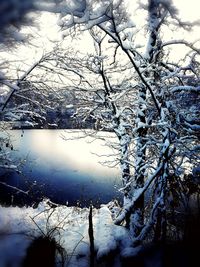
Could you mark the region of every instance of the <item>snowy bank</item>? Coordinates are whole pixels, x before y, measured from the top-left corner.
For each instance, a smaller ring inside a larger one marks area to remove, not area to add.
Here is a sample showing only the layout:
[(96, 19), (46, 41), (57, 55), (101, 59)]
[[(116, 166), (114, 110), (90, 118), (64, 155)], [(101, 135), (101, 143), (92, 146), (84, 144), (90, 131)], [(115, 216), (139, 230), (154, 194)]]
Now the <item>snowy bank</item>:
[[(65, 266), (78, 266), (83, 267), (89, 266), (89, 261), (90, 245), (88, 233), (88, 219), (89, 209), (87, 208), (70, 207), (64, 206), (50, 207), (47, 200), (42, 201), (36, 209), (29, 207), (25, 207), (21, 208), (17, 207), (4, 207), (0, 206), (0, 266), (4, 267), (8, 266), (13, 267), (21, 267), (26, 255), (27, 249), (35, 238), (42, 235), (45, 235), (55, 239), (58, 244), (64, 249)], [(94, 239), (95, 250), (97, 261), (100, 262), (111, 253), (118, 251), (119, 255), (124, 249), (130, 247), (131, 241), (128, 232), (124, 227), (115, 225), (113, 224), (112, 213), (107, 205), (102, 205), (100, 209), (93, 209), (93, 217)], [(56, 266), (60, 266), (60, 255), (58, 254), (56, 258)], [(116, 259), (112, 258), (114, 266), (118, 266), (117, 257), (115, 257)]]

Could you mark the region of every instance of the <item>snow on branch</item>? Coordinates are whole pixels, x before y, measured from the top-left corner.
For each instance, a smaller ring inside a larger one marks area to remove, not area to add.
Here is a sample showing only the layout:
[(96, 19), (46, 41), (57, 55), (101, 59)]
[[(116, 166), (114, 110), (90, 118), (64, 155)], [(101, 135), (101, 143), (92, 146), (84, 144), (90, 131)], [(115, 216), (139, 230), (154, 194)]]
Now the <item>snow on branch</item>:
[(11, 90), (8, 94), (8, 95), (5, 101), (1, 110), (3, 111), (6, 107), (8, 103), (16, 91), (19, 91), (20, 87), (20, 85), (27, 77), (41, 62), (47, 58), (44, 56), (42, 56), (42, 57), (26, 70), (24, 74), (19, 78), (15, 84), (11, 84), (9, 81), (5, 80), (5, 78), (1, 80), (0, 78), (0, 83), (7, 85)]
[(126, 214), (129, 213), (139, 199), (147, 190), (153, 181), (157, 178), (161, 171), (163, 167), (163, 163), (162, 161), (154, 173), (149, 177), (145, 183), (145, 185), (141, 188), (137, 189), (134, 193), (134, 195), (130, 203), (129, 203), (125, 206), (124, 207), (121, 213), (116, 219), (114, 222), (116, 225), (120, 225), (125, 219), (126, 218)]
[(144, 240), (144, 239), (151, 229), (152, 227), (155, 223), (155, 217), (154, 219), (156, 211), (161, 203), (163, 198), (163, 192), (161, 192), (161, 194), (157, 199), (153, 206), (151, 213), (150, 218), (148, 222), (143, 228), (140, 233), (136, 238), (135, 237), (133, 243), (137, 244), (139, 241)]
[(172, 92), (186, 91), (193, 92), (200, 92), (200, 86), (194, 87), (196, 86), (176, 86), (171, 88), (170, 88)]
[(61, 14), (61, 18), (59, 22), (59, 25), (65, 29), (66, 28), (72, 27), (79, 24), (85, 25), (87, 29), (91, 28), (95, 25), (102, 23), (108, 20), (109, 20), (108, 13), (109, 15), (110, 5), (110, 1), (105, 1), (105, 0), (97, 3), (96, 1), (86, 3), (86, 0), (82, 0), (76, 1), (69, 0), (64, 3), (59, 4), (57, 8), (56, 12)]
[(187, 122), (184, 122), (185, 125), (194, 131), (200, 131), (200, 125), (196, 124), (191, 124)]
[(200, 54), (200, 49), (198, 49), (198, 48), (194, 46), (194, 43), (195, 43), (199, 41), (200, 40), (194, 41), (196, 42), (192, 43), (190, 43), (184, 40), (172, 40), (174, 41), (170, 41), (162, 43), (162, 47), (163, 47), (171, 45), (184, 45), (188, 47), (199, 54)]

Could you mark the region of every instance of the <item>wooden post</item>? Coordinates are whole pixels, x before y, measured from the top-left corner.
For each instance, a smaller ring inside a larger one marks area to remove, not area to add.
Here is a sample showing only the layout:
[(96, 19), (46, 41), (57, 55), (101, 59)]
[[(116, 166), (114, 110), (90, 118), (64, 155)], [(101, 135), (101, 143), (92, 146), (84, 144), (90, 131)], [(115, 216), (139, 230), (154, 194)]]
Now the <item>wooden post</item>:
[(89, 226), (88, 231), (90, 243), (90, 267), (94, 267), (94, 258), (95, 254), (94, 247), (94, 239), (93, 228), (92, 213), (92, 205), (90, 205), (89, 212)]

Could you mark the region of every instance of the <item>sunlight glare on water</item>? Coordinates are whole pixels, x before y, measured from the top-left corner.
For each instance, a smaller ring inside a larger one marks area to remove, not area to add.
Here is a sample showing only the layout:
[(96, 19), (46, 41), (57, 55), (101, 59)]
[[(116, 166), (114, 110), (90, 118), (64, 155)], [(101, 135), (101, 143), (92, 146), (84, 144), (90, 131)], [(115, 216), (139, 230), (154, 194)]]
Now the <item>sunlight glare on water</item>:
[[(92, 137), (78, 138), (70, 140), (79, 135), (80, 137), (80, 131), (67, 132), (62, 130), (58, 131), (50, 130), (38, 130), (33, 133), (29, 135), (29, 131), (25, 131), (24, 137), (29, 136), (29, 144), (30, 153), (37, 153), (38, 150), (40, 157), (38, 160), (44, 160), (53, 165), (59, 163), (59, 166), (67, 166), (74, 169), (78, 168), (83, 173), (88, 173), (89, 170), (93, 174), (99, 174), (103, 172), (105, 178), (110, 175), (111, 172), (116, 175), (120, 172), (117, 167), (111, 168), (99, 163), (110, 160), (115, 161), (114, 150), (105, 145), (105, 141), (97, 139), (94, 142)], [(60, 135), (64, 135), (66, 139), (71, 139), (69, 140), (64, 140)], [(114, 139), (111, 134), (106, 133), (107, 137), (109, 134)]]

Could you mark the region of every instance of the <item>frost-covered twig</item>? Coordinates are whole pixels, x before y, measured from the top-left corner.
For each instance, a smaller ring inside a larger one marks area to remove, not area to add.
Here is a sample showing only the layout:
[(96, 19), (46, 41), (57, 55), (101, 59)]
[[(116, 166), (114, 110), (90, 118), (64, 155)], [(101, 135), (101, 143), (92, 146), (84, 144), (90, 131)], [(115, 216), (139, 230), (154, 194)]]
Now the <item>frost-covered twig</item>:
[(25, 191), (14, 186), (12, 186), (4, 182), (1, 182), (0, 180), (0, 184), (4, 185), (4, 186), (8, 187), (17, 191), (17, 193), (22, 193), (28, 195), (29, 194), (29, 190), (27, 191)]
[[(195, 42), (194, 43), (190, 43), (184, 40), (173, 40), (171, 41), (170, 41), (162, 43), (162, 47), (173, 45), (182, 45), (180, 44), (184, 45), (188, 47), (197, 53), (200, 54), (200, 49), (199, 49), (196, 47), (194, 45)], [(200, 41), (200, 40), (197, 40), (196, 42)]]
[(15, 92), (19, 90), (20, 85), (27, 77), (40, 63), (43, 59), (43, 57), (41, 58), (32, 65), (22, 76), (18, 79), (16, 84), (12, 84), (6, 81), (3, 81), (3, 83), (7, 85), (9, 88), (10, 86), (11, 91), (8, 95), (3, 105), (2, 110), (3, 111), (6, 107), (11, 98)]
[(200, 86), (194, 87), (196, 86), (185, 85), (181, 85), (183, 86), (175, 86), (170, 88), (171, 91), (174, 92), (178, 92), (182, 91), (187, 92), (194, 92), (199, 93), (200, 91)]

